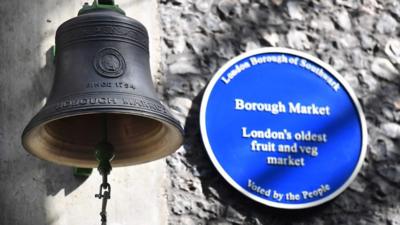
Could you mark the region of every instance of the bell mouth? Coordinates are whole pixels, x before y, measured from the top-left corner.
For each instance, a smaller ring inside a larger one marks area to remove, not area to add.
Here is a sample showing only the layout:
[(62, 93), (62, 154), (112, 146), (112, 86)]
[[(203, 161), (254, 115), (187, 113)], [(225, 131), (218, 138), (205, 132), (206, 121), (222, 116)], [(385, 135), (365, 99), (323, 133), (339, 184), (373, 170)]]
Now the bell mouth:
[(104, 132), (105, 114), (107, 123), (107, 141), (113, 145), (115, 157), (112, 162), (113, 167), (134, 165), (151, 161), (164, 157), (174, 152), (179, 148), (183, 141), (182, 132), (176, 125), (160, 119), (148, 116), (116, 113), (98, 113), (94, 114), (87, 114), (71, 115), (46, 121), (34, 126), (28, 126), (23, 135), (22, 139), (22, 143), (27, 150), (38, 157), (59, 164), (77, 167), (90, 168), (98, 167), (98, 162), (95, 157), (95, 146), (103, 140)]

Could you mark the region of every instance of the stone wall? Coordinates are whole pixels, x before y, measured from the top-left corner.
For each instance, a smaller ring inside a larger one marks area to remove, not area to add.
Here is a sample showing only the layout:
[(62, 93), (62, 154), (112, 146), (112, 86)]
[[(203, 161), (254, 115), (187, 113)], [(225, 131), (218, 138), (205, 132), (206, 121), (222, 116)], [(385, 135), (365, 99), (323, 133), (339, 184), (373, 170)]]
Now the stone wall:
[[(169, 224), (199, 225), (262, 224), (380, 224), (395, 225), (400, 223), (400, 125), (400, 94), (399, 90), (400, 80), (400, 2), (395, 0), (306, 0), (302, 1), (264, 0), (161, 0), (160, 5), (163, 34), (162, 39), (162, 67), (165, 99), (184, 125), (185, 129), (185, 142), (183, 147), (175, 154), (167, 158), (170, 182), (168, 190)], [(345, 192), (331, 202), (315, 208), (305, 210), (287, 211), (270, 208), (250, 200), (230, 186), (218, 173), (209, 159), (203, 146), (199, 129), (199, 106), (205, 86), (217, 69), (234, 56), (249, 50), (266, 46), (288, 47), (304, 51), (319, 58), (333, 66), (350, 83), (360, 101), (367, 119), (369, 138), (366, 160), (358, 177)]]

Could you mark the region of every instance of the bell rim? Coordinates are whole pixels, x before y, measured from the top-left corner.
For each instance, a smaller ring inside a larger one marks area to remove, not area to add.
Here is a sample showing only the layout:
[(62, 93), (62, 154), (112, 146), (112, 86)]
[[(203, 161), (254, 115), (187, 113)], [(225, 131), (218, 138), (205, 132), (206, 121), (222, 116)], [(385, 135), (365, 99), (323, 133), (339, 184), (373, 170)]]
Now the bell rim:
[(77, 110), (73, 110), (56, 114), (38, 119), (36, 118), (40, 115), (41, 111), (34, 117), (32, 119), (24, 129), (21, 138), (21, 143), (25, 150), (30, 153), (39, 158), (53, 163), (65, 166), (77, 167), (86, 168), (93, 168), (97, 167), (97, 161), (93, 156), (93, 165), (88, 166), (89, 163), (75, 164), (67, 162), (65, 163), (58, 160), (51, 160), (36, 153), (37, 151), (33, 150), (27, 143), (29, 135), (36, 127), (43, 126), (47, 124), (57, 120), (79, 116), (95, 114), (121, 114), (126, 115), (137, 116), (155, 120), (168, 127), (174, 128), (175, 132), (178, 136), (178, 140), (176, 145), (168, 151), (164, 151), (165, 154), (160, 154), (155, 157), (151, 157), (145, 160), (138, 160), (134, 162), (125, 162), (124, 160), (112, 161), (111, 163), (113, 167), (120, 167), (136, 165), (154, 161), (161, 159), (175, 152), (182, 146), (184, 139), (184, 130), (178, 120), (171, 116), (164, 116), (144, 111), (134, 111), (123, 108), (107, 108), (103, 109), (98, 109), (94, 112), (87, 111)]

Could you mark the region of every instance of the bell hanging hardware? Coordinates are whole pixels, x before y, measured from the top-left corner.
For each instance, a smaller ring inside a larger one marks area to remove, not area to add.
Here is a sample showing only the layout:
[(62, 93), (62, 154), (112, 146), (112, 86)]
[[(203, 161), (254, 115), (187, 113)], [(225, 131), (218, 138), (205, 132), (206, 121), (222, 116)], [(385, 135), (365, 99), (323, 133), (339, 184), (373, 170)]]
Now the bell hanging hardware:
[(95, 0), (90, 6), (87, 2), (79, 12), (78, 16), (63, 23), (56, 31), (55, 73), (54, 82), (46, 104), (28, 124), (22, 134), (22, 144), (27, 151), (42, 159), (63, 165), (82, 168), (97, 168), (103, 177), (103, 182), (100, 187), (100, 192), (95, 196), (103, 200), (101, 216), (104, 225), (106, 222), (106, 205), (111, 193), (111, 188), (107, 179), (112, 167), (135, 165), (159, 159), (172, 153), (179, 148), (183, 140), (183, 131), (178, 121), (171, 115), (166, 107), (157, 97), (152, 81), (149, 62), (149, 42), (147, 30), (140, 22), (126, 16), (123, 10), (114, 4), (114, 0)]

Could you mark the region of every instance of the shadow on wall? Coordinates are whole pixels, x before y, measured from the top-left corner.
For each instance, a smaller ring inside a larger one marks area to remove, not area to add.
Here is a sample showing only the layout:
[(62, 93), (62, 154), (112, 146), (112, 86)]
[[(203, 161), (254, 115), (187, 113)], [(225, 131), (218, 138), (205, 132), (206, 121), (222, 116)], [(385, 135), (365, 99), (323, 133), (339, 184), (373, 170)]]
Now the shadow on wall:
[[(52, 24), (50, 18), (62, 17), (62, 15), (50, 16), (53, 11), (67, 6), (70, 2), (61, 0), (53, 1), (38, 0), (34, 1), (18, 1), (8, 1), (0, 4), (0, 13), (2, 17), (0, 23), (0, 113), (0, 224), (11, 225), (49, 224), (45, 201), (48, 196), (53, 196), (63, 192), (68, 195), (83, 183), (84, 179), (74, 177), (72, 168), (60, 166), (41, 160), (31, 155), (24, 150), (21, 144), (21, 134), (28, 122), (40, 109), (49, 93), (54, 75), (53, 57), (50, 49), (43, 56), (43, 47), (49, 48), (50, 43), (54, 43), (55, 29), (59, 24)], [(69, 14), (62, 11), (63, 15)], [(76, 15), (71, 13), (71, 17)]]

